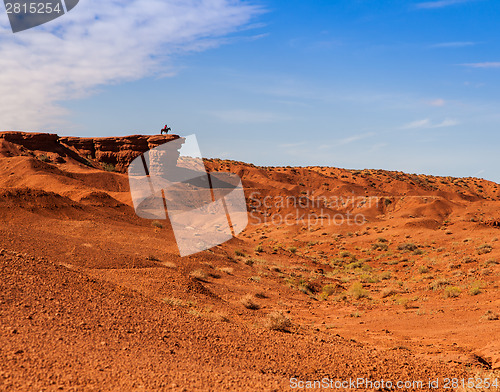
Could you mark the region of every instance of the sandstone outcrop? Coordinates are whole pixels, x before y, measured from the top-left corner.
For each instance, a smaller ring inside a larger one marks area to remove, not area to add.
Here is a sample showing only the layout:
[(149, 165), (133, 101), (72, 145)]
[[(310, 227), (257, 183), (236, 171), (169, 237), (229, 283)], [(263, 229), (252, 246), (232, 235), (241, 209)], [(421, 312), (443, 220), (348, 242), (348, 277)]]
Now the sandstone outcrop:
[(0, 155), (6, 156), (25, 155), (45, 155), (49, 159), (60, 160), (68, 157), (87, 165), (98, 167), (104, 165), (112, 165), (116, 171), (125, 172), (131, 161), (141, 154), (153, 148), (170, 141), (178, 139), (178, 135), (135, 135), (119, 137), (88, 138), (59, 136), (55, 134), (39, 133), (13, 132), (0, 132)]

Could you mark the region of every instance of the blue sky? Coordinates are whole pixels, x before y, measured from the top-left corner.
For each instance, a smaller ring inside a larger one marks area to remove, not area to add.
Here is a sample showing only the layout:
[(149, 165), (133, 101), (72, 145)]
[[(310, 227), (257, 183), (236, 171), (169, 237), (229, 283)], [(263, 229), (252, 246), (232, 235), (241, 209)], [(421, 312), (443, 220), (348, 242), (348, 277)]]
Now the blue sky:
[(166, 122), (178, 134), (196, 133), (203, 155), (246, 161), (262, 165), (323, 165), (352, 168), (378, 168), (439, 175), (474, 176), (500, 181), (500, 161), (495, 150), (499, 144), (500, 106), (499, 94), (500, 52), (499, 3), (493, 0), (393, 1), (271, 1), (187, 0), (183, 2), (152, 0), (103, 2), (84, 0), (69, 14), (39, 28), (16, 34), (8, 34), (6, 21), (0, 19), (0, 70), (0, 96), (12, 96), (0, 111), (0, 129), (40, 130), (82, 136), (108, 136), (157, 132)]

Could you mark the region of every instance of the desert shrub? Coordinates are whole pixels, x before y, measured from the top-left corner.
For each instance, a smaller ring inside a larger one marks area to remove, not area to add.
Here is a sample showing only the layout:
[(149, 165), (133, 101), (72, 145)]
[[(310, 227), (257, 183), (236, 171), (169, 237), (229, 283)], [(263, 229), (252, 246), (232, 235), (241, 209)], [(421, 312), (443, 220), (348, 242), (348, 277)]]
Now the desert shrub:
[(331, 295), (337, 292), (339, 287), (331, 284), (328, 284), (324, 286), (323, 285), (320, 296), (322, 299), (326, 299)]
[(235, 270), (231, 267), (222, 267), (218, 269), (220, 270), (220, 271), (225, 273), (229, 275), (232, 275), (234, 271)]
[(483, 318), (490, 321), (499, 320), (499, 315), (494, 312), (490, 310), (489, 310), (481, 317)]
[(200, 281), (204, 281), (206, 282), (208, 278), (208, 274), (204, 271), (199, 269), (197, 270), (195, 270), (190, 273), (190, 276), (195, 279)]
[(398, 245), (398, 250), (403, 251), (416, 251), (418, 248), (418, 246), (412, 243), (405, 243)]
[(459, 287), (455, 286), (449, 286), (445, 288), (444, 293), (445, 298), (453, 298), (458, 297), (461, 293), (462, 290)]
[(269, 297), (263, 292), (257, 292), (256, 294), (255, 292), (255, 297), (257, 298), (264, 299)]
[(383, 280), (389, 280), (391, 277), (391, 273), (390, 271), (386, 271), (384, 272), (380, 275), (380, 279)]
[(257, 253), (260, 253), (264, 251), (262, 250), (264, 250), (262, 245), (258, 245), (255, 249), (256, 254)]
[(186, 306), (185, 302), (181, 299), (180, 299), (173, 297), (167, 297), (163, 298), (163, 300), (164, 302), (172, 306)]
[(388, 250), (388, 245), (385, 243), (381, 242), (377, 242), (377, 243), (372, 244), (371, 248), (373, 249), (371, 250), (386, 251)]
[(292, 254), (295, 254), (297, 250), (297, 248), (293, 246), (288, 249)]
[(285, 332), (289, 332), (292, 325), (290, 319), (281, 312), (276, 311), (271, 313), (266, 316), (266, 321), (265, 325), (268, 329), (278, 331)]
[(368, 298), (369, 294), (367, 290), (363, 288), (363, 287), (362, 283), (358, 282), (356, 282), (349, 288), (348, 293), (351, 297), (357, 300), (361, 299), (362, 298)]
[(471, 286), (470, 291), (469, 289), (469, 294), (473, 296), (477, 295), (481, 293), (481, 284), (478, 282), (474, 282)]
[(347, 264), (345, 268), (350, 269), (359, 269), (363, 268), (365, 264), (361, 261), (354, 261), (348, 264)]
[(160, 261), (156, 256), (152, 255), (148, 255), (146, 259), (149, 261), (153, 261), (156, 262)]
[(364, 274), (360, 276), (360, 280), (363, 282), (368, 283), (377, 283), (381, 280), (378, 277), (371, 274)]
[(241, 250), (235, 250), (235, 254), (236, 256), (245, 257), (245, 253)]
[(399, 293), (400, 292), (392, 288), (384, 288), (381, 292), (382, 299), (387, 297), (392, 296)]
[(395, 299), (395, 303), (402, 306), (406, 309), (411, 309), (413, 306), (410, 299), (406, 297), (398, 297), (396, 298)]
[(424, 265), (425, 266), (420, 266), (418, 269), (419, 273), (424, 274), (424, 273), (428, 273), (429, 271), (429, 267)]
[(151, 225), (156, 228), (162, 229), (163, 227), (162, 223), (156, 220), (155, 220), (151, 222)]
[(43, 162), (50, 162), (50, 159), (47, 155), (43, 154), (37, 157), (38, 159), (39, 160)]
[(247, 309), (256, 310), (260, 308), (260, 305), (254, 301), (254, 299), (252, 295), (250, 294), (246, 294), (241, 300), (241, 302)]
[(492, 250), (492, 246), (487, 244), (485, 244), (478, 247), (477, 250), (478, 255), (486, 254), (491, 252)]
[(340, 257), (344, 258), (351, 257), (351, 253), (347, 251), (341, 251), (339, 254)]
[(448, 280), (444, 278), (439, 278), (430, 283), (430, 288), (433, 290), (437, 290), (449, 285), (450, 284)]
[(110, 172), (114, 172), (115, 170), (115, 165), (111, 163), (102, 163), (101, 166), (104, 170)]
[(254, 266), (252, 265), (256, 262), (251, 258), (247, 259), (244, 262), (245, 264), (249, 266)]

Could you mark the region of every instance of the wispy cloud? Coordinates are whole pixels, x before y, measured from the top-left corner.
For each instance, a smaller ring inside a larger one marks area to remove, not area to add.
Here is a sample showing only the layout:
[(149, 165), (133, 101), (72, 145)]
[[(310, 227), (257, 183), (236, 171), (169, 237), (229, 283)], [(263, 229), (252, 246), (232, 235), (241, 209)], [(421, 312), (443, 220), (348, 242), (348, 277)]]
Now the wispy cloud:
[(140, 79), (150, 75), (162, 76), (175, 73), (174, 56), (191, 52), (202, 51), (224, 43), (224, 37), (247, 26), (262, 9), (240, 0), (149, 0), (145, 2), (137, 0), (124, 1), (120, 0), (86, 0), (70, 13), (38, 28), (15, 34), (11, 34), (7, 18), (0, 18), (0, 129), (32, 129), (57, 126), (58, 122), (66, 113), (58, 103), (62, 101), (86, 96), (93, 93), (102, 86)]
[(477, 45), (477, 43), (476, 42), (466, 41), (458, 41), (456, 42), (445, 42), (434, 44), (429, 47), (434, 48), (459, 48), (473, 46)]
[(441, 0), (437, 1), (430, 1), (418, 3), (414, 6), (419, 9), (433, 9), (442, 8), (462, 3), (470, 2), (472, 0)]
[(334, 147), (344, 146), (350, 144), (354, 143), (358, 141), (372, 137), (376, 135), (376, 133), (374, 132), (366, 132), (368, 133), (359, 134), (345, 137), (334, 141), (330, 144), (323, 144), (318, 147), (318, 149), (323, 150), (330, 149)]
[(367, 133), (350, 136), (337, 141), (336, 145), (345, 145), (374, 136), (376, 134), (373, 132), (369, 132)]
[(461, 64), (464, 66), (474, 68), (500, 68), (500, 62), (480, 62), (478, 63), (469, 63)]
[(419, 120), (408, 123), (402, 126), (401, 129), (410, 129), (425, 128), (429, 127), (430, 121), (429, 119), (421, 119), (423, 120)]
[(428, 101), (427, 102), (430, 106), (439, 107), (445, 106), (446, 102), (444, 99), (439, 98), (437, 99), (436, 99)]
[(441, 128), (455, 126), (461, 123), (458, 121), (453, 119), (447, 118), (442, 121), (438, 123), (433, 123), (430, 119), (426, 118), (426, 119), (419, 120), (403, 125), (400, 129), (426, 129)]

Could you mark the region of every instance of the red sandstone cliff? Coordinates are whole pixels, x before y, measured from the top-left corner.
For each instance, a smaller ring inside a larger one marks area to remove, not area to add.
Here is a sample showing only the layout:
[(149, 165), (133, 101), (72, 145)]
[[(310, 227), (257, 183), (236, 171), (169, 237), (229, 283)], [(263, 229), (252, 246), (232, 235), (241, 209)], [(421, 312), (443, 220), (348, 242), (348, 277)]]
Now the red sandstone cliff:
[(19, 155), (38, 156), (45, 156), (49, 161), (62, 162), (66, 159), (72, 159), (84, 164), (95, 167), (100, 167), (104, 164), (114, 166), (116, 171), (125, 172), (131, 161), (141, 154), (157, 146), (180, 137), (176, 135), (135, 135), (119, 137), (86, 138), (74, 137), (61, 137), (56, 134), (39, 133), (13, 132), (0, 132), (0, 156), (15, 156)]

